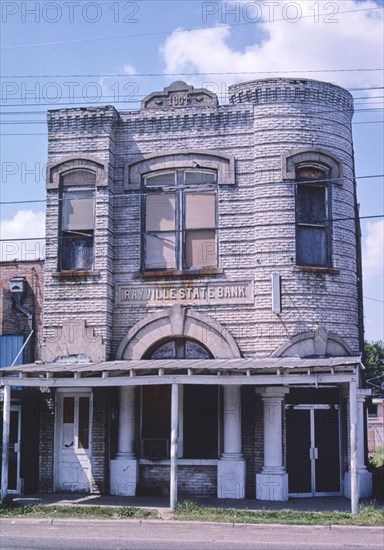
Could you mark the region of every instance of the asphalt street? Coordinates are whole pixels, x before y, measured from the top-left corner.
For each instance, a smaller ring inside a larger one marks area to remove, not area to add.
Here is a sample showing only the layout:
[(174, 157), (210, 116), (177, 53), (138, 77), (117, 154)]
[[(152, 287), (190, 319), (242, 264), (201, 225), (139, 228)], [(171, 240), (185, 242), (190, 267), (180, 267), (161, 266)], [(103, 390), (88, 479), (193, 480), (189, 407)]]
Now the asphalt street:
[(327, 526), (286, 526), (198, 523), (194, 522), (118, 520), (41, 520), (8, 518), (0, 521), (0, 550), (156, 550), (248, 550), (254, 548), (261, 550), (357, 550), (384, 550), (384, 530), (379, 527)]

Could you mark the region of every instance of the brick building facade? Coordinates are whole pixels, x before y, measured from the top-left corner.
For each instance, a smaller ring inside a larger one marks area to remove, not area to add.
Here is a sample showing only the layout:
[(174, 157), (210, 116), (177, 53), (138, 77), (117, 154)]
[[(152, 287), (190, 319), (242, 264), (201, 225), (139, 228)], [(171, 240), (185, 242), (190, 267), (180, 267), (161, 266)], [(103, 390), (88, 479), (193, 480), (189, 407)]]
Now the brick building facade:
[[(13, 364), (20, 365), (41, 359), (43, 324), (42, 318), (44, 282), (44, 261), (16, 261), (0, 262), (0, 367), (7, 367)], [(8, 489), (14, 493), (37, 490), (38, 485), (38, 468), (29, 466), (38, 462), (39, 450), (40, 397), (37, 392), (28, 388), (19, 387), (13, 391), (13, 397), (10, 412), (11, 421), (10, 431), (9, 480)], [(11, 292), (11, 287), (15, 291), (15, 286), (23, 292)], [(2, 439), (3, 427), (1, 424), (0, 433), (0, 442)], [(0, 394), (0, 402), (2, 401), (2, 388)]]
[[(19, 368), (22, 385), (45, 387), (46, 412), (40, 435), (48, 459), (40, 457), (40, 484), (47, 490), (98, 491), (121, 495), (171, 492), (171, 503), (177, 493), (268, 500), (285, 500), (291, 495), (355, 494), (368, 495), (370, 480), (364, 464), (363, 404), (366, 392), (360, 386), (360, 354), (362, 347), (361, 269), (351, 123), (354, 102), (348, 92), (334, 85), (310, 80), (271, 79), (238, 84), (229, 88), (229, 105), (220, 105), (214, 93), (178, 82), (145, 98), (138, 112), (119, 112), (112, 106), (49, 111), (48, 118), (47, 235), (45, 274), (43, 365)], [(9, 388), (12, 382), (5, 375), (2, 382)]]

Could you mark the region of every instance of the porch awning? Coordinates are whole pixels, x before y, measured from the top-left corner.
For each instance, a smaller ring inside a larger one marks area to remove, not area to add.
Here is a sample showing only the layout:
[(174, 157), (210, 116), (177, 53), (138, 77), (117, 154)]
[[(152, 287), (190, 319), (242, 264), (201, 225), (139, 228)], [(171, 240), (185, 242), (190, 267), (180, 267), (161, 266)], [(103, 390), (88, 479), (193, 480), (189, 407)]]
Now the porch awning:
[(361, 357), (337, 357), (313, 358), (286, 357), (270, 358), (203, 359), (136, 360), (132, 361), (126, 360), (99, 362), (70, 362), (36, 363), (4, 368), (0, 369), (1, 385), (7, 385), (33, 387), (57, 387), (114, 386), (181, 383), (182, 384), (215, 384), (224, 385), (229, 384), (252, 385), (318, 384), (348, 382), (355, 379), (357, 369), (361, 364)]

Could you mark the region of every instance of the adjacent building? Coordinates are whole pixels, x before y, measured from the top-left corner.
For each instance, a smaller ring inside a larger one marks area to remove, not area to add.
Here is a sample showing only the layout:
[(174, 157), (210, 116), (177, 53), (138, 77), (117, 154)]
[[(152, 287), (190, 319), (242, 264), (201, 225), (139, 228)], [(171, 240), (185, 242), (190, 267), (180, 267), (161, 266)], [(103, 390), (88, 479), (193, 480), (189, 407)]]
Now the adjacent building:
[(39, 490), (100, 492), (117, 495), (170, 494), (173, 505), (179, 495), (286, 500), (291, 496), (349, 495), (359, 490), (361, 497), (370, 495), (370, 477), (365, 466), (363, 405), (367, 392), (361, 385), (362, 317), (360, 245), (351, 124), (354, 103), (349, 92), (332, 84), (310, 80), (266, 79), (230, 86), (228, 104), (220, 105), (216, 94), (179, 81), (144, 98), (139, 112), (118, 111), (112, 106), (52, 110), (48, 114), (47, 218), (42, 363), (2, 369), (5, 407), (12, 401), (14, 385), (35, 390), (39, 397)]

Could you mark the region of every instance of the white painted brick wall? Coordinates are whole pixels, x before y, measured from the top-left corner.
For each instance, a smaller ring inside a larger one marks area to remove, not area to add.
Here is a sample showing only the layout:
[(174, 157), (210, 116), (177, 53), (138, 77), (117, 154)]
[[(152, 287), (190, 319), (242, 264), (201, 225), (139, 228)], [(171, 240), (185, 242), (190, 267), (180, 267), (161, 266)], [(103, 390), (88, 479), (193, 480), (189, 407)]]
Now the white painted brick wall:
[[(67, 317), (86, 319), (106, 341), (108, 358), (113, 358), (119, 343), (133, 325), (157, 309), (152, 306), (115, 307), (114, 290), (117, 284), (148, 284), (149, 280), (140, 278), (141, 229), (141, 204), (139, 191), (124, 191), (124, 175), (126, 164), (143, 159), (143, 155), (185, 149), (213, 150), (234, 156), (236, 161), (236, 185), (219, 188), (219, 236), (220, 266), (225, 273), (211, 278), (216, 281), (252, 280), (256, 284), (254, 305), (193, 306), (199, 311), (222, 323), (235, 338), (244, 356), (267, 356), (290, 337), (320, 325), (344, 338), (355, 353), (359, 352), (356, 250), (354, 210), (353, 155), (351, 136), (352, 99), (349, 93), (339, 87), (320, 82), (276, 79), (236, 85), (230, 89), (231, 104), (217, 107), (170, 109), (118, 113), (111, 107), (57, 110), (49, 113), (49, 164), (55, 163), (64, 156), (90, 156), (105, 164), (109, 178), (109, 189), (97, 189), (96, 250), (95, 269), (99, 271), (99, 276), (71, 280), (54, 278), (51, 274), (57, 270), (58, 200), (57, 191), (50, 191), (47, 206), (47, 255), (45, 273), (45, 299), (44, 322), (47, 335)], [(335, 222), (333, 228), (333, 264), (341, 272), (321, 274), (294, 271), (295, 235), (294, 184), (282, 181), (282, 155), (301, 147), (321, 148), (341, 159), (344, 178), (341, 186), (333, 185), (332, 218), (352, 218)], [(282, 314), (279, 318), (271, 312), (270, 274), (277, 271), (282, 277)], [(159, 284), (170, 281), (156, 277)], [(209, 276), (197, 280), (210, 281)]]

